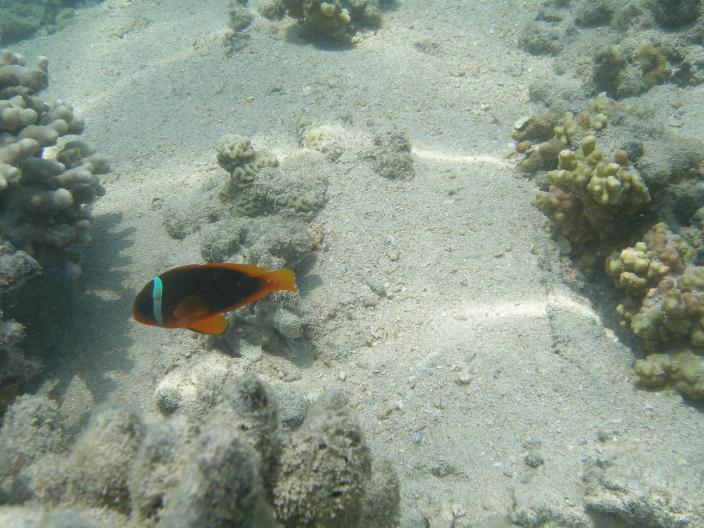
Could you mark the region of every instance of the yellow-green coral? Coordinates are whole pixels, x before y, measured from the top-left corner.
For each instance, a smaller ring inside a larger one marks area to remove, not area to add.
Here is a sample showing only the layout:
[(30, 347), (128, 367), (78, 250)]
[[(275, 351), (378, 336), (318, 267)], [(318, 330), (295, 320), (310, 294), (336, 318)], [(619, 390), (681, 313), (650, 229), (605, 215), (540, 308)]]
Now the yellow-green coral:
[(348, 10), (341, 7), (339, 0), (322, 1), (320, 0), (304, 0), (303, 5), (303, 14), (304, 20), (307, 25), (323, 35), (336, 39), (340, 39), (344, 38), (348, 30), (351, 20)]
[(695, 250), (689, 243), (680, 236), (670, 231), (665, 223), (658, 223), (645, 234), (643, 240), (637, 243), (632, 247), (628, 247), (619, 252), (614, 252), (606, 259), (606, 272), (615, 278), (616, 285), (633, 295), (644, 295), (649, 288), (656, 287), (662, 278), (671, 272), (679, 273), (695, 255)]
[(616, 309), (634, 333), (644, 339), (646, 348), (653, 350), (659, 345), (665, 345), (678, 340), (684, 340), (696, 346), (704, 346), (704, 291), (699, 286), (704, 280), (704, 266), (688, 266), (681, 275), (663, 278), (656, 288), (649, 289), (638, 307), (637, 302), (623, 303)]
[(642, 81), (647, 89), (666, 81), (671, 77), (671, 72), (667, 66), (667, 60), (665, 54), (657, 47), (650, 43), (646, 43), (638, 47), (633, 56), (640, 66), (642, 71)]
[(671, 388), (693, 399), (704, 399), (704, 357), (698, 349), (696, 354), (692, 349), (685, 348), (665, 353), (650, 354), (646, 358), (637, 360), (634, 366), (635, 381), (641, 386), (652, 388)]
[(565, 148), (581, 142), (583, 138), (608, 127), (608, 118), (605, 112), (609, 106), (603, 100), (610, 101), (605, 95), (600, 94), (595, 100), (590, 100), (590, 111), (581, 112), (575, 116), (568, 112), (562, 116), (552, 113), (544, 114), (521, 120), (515, 124), (511, 134), (513, 139), (517, 141), (516, 150), (525, 154), (525, 158), (517, 166), (522, 172), (531, 173), (555, 168), (560, 151)]
[(617, 308), (617, 312), (622, 318), (622, 322), (645, 341), (646, 347), (652, 350), (661, 345), (668, 344), (675, 340), (684, 340), (696, 346), (704, 346), (704, 267), (692, 265), (698, 251), (681, 236), (670, 231), (665, 223), (658, 223), (645, 234), (643, 240), (619, 252), (613, 252), (606, 262), (606, 272), (615, 278), (616, 285), (626, 291), (627, 297)]
[(597, 237), (608, 238), (610, 234), (620, 232), (630, 217), (643, 208), (650, 199), (649, 191), (639, 174), (628, 166), (606, 161), (604, 153), (596, 148), (596, 139), (592, 134), (583, 139), (577, 150), (563, 149), (559, 155), (558, 169), (547, 173), (548, 177), (553, 184), (548, 191), (538, 193), (534, 204), (552, 220), (560, 226), (565, 236), (573, 242), (583, 243)]

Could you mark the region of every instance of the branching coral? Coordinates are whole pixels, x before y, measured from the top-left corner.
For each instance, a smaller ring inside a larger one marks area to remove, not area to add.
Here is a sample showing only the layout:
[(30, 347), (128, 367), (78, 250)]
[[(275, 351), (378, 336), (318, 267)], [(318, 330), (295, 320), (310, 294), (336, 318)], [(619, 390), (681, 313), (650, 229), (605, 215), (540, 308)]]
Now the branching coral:
[(672, 388), (691, 398), (700, 400), (704, 399), (704, 357), (700, 348), (695, 354), (691, 348), (681, 348), (668, 353), (649, 354), (646, 358), (637, 360), (634, 366), (636, 380), (639, 385), (649, 388)]
[(47, 155), (44, 148), (56, 145), (61, 136), (81, 133), (84, 125), (68, 103), (60, 101), (50, 106), (32, 95), (45, 86), (47, 81), (47, 60), (41, 57), (34, 68), (27, 67), (22, 57), (5, 50), (0, 55), (0, 198), (3, 206), (0, 215), (0, 231), (4, 237), (42, 263), (62, 266), (69, 275), (79, 275), (82, 252), (90, 241), (91, 216), (87, 206), (105, 192), (96, 175), (109, 171), (107, 160), (98, 154), (87, 144), (79, 141), (68, 142), (54, 159)]
[[(23, 57), (4, 49), (0, 54), (0, 299), (40, 272), (40, 264), (45, 267), (57, 266), (71, 276), (80, 275), (80, 264), (83, 251), (90, 241), (91, 217), (89, 204), (105, 192), (96, 175), (109, 171), (108, 161), (83, 141), (69, 141), (60, 148), (55, 158), (49, 155), (47, 147), (54, 147), (62, 136), (81, 133), (84, 122), (76, 116), (70, 104), (60, 101), (48, 106), (35, 94), (47, 86), (47, 59), (41, 56), (34, 67), (27, 66)], [(18, 389), (38, 368), (37, 363), (24, 358), (16, 345), (24, 335), (22, 325), (13, 321), (1, 321), (0, 326), (0, 412)]]
[(306, 28), (319, 35), (337, 41), (346, 41), (354, 31), (355, 27), (364, 26), (377, 26), (381, 20), (381, 12), (380, 5), (389, 0), (282, 0), (290, 16), (302, 20)]
[(548, 177), (554, 185), (546, 192), (539, 192), (535, 200), (535, 205), (564, 230), (563, 234), (570, 240), (577, 243), (583, 243), (596, 238), (607, 238), (621, 231), (625, 224), (649, 202), (650, 196), (646, 186), (636, 170), (625, 165), (605, 160), (605, 154), (596, 148), (596, 137), (587, 135), (576, 150), (564, 149), (559, 154), (558, 170), (548, 172)]
[[(626, 291), (626, 298), (617, 308), (617, 312), (622, 318), (622, 324), (644, 340), (644, 344), (649, 351), (665, 350), (665, 353), (654, 353), (636, 362), (635, 373), (638, 383), (648, 387), (671, 387), (690, 397), (699, 399), (704, 398), (704, 358), (701, 347), (704, 347), (704, 267), (695, 265), (698, 252), (693, 244), (700, 244), (701, 240), (689, 240), (669, 230), (665, 223), (658, 223), (650, 229), (638, 243), (619, 252), (615, 252), (606, 260), (606, 272), (615, 278), (616, 285)], [(689, 348), (677, 348), (678, 343), (685, 343)]]
[(608, 118), (605, 112), (610, 107), (610, 102), (604, 94), (599, 94), (596, 98), (590, 101), (590, 110), (578, 113), (576, 117), (571, 113), (566, 113), (561, 116), (554, 113), (548, 113), (521, 120), (515, 124), (511, 134), (516, 143), (516, 149), (519, 153), (524, 154), (524, 159), (517, 165), (520, 171), (531, 174), (541, 170), (550, 170), (556, 168), (559, 154), (564, 148), (577, 146), (586, 137), (606, 128), (608, 124)]

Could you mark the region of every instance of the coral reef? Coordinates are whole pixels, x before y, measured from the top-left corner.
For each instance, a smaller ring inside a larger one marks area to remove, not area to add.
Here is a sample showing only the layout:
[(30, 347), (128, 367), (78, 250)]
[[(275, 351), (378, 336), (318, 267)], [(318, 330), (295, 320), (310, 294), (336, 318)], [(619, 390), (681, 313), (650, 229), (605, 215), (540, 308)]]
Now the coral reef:
[(60, 148), (55, 158), (49, 157), (46, 148), (56, 145), (61, 136), (80, 134), (84, 125), (68, 103), (60, 101), (50, 106), (33, 95), (47, 84), (47, 60), (41, 57), (34, 68), (27, 67), (22, 57), (5, 49), (0, 55), (0, 176), (0, 199), (3, 205), (0, 217), (0, 233), (19, 249), (25, 251), (44, 265), (59, 265), (72, 277), (80, 274), (80, 262), (83, 250), (90, 242), (91, 217), (88, 205), (105, 192), (96, 175), (109, 171), (108, 161), (83, 142), (71, 141)]
[[(572, 2), (545, 2), (537, 10), (534, 20), (526, 24), (519, 38), (519, 46), (527, 52), (536, 55), (555, 55), (555, 74), (562, 81), (568, 79), (564, 72), (574, 72), (582, 79), (583, 87), (577, 91), (581, 97), (603, 91), (613, 98), (620, 99), (644, 93), (659, 84), (672, 83), (682, 86), (704, 83), (704, 51), (700, 48), (704, 37), (701, 3), (697, 0), (633, 0), (626, 2), (580, 0)], [(594, 42), (604, 42), (603, 31), (608, 31), (609, 37), (601, 47), (594, 49)], [(551, 101), (548, 106), (555, 109)]]
[[(323, 397), (312, 407), (300, 428), (286, 433), (278, 432), (278, 406), (270, 388), (251, 374), (229, 382), (194, 415), (188, 405), (177, 405), (168, 418), (145, 425), (137, 415), (125, 410), (108, 409), (97, 411), (89, 427), (72, 446), (72, 437), (65, 434), (58, 404), (42, 396), (20, 397), (10, 408), (0, 434), (0, 489), (4, 506), (0, 506), (0, 518), (8, 524), (42, 518), (47, 524), (63, 522), (73, 526), (158, 526), (181, 527), (216, 526), (385, 528), (399, 525), (399, 486), (394, 469), (386, 462), (374, 463), (357, 421), (352, 417), (344, 397), (338, 394)], [(32, 500), (33, 513), (24, 507)]]
[(617, 286), (627, 290), (627, 299), (617, 307), (617, 311), (631, 330), (645, 341), (646, 348), (653, 350), (659, 346), (671, 344), (679, 340), (684, 340), (695, 346), (704, 346), (704, 328), (701, 323), (704, 312), (704, 267), (693, 264), (699, 252), (683, 237), (671, 232), (663, 222), (652, 227), (636, 245), (614, 253), (606, 261), (606, 272), (615, 277)]
[(692, 23), (700, 16), (702, 8), (700, 0), (654, 0), (648, 4), (657, 23), (668, 29), (678, 28)]
[(0, 0), (0, 12), (3, 16), (0, 20), (0, 44), (6, 44), (30, 36), (42, 27), (48, 32), (54, 31), (64, 23), (73, 13), (73, 8), (95, 3), (95, 1), (75, 0), (26, 0), (19, 3), (13, 0)]
[(540, 21), (531, 21), (524, 26), (519, 38), (519, 46), (527, 52), (533, 55), (555, 55), (561, 52), (564, 47), (564, 34), (559, 28), (555, 27), (551, 24)]
[[(26, 358), (17, 346), (24, 336), (24, 329), (21, 324), (13, 320), (0, 320), (0, 415), (4, 411), (11, 399), (18, 394), (21, 384), (31, 378), (40, 368), (36, 361)], [(10, 294), (21, 287), (24, 283), (40, 273), (40, 265), (30, 256), (24, 252), (15, 250), (11, 243), (0, 241), (0, 304)], [(0, 318), (4, 315), (0, 307)]]
[(607, 114), (612, 110), (613, 103), (603, 93), (588, 102), (590, 110), (581, 112), (575, 116), (570, 111), (560, 115), (552, 112), (520, 119), (515, 123), (511, 133), (512, 137), (516, 142), (516, 151), (524, 156), (518, 164), (518, 168), (521, 172), (532, 174), (544, 170), (549, 170), (557, 168), (560, 152), (567, 147), (577, 146), (586, 137), (599, 132), (608, 126), (609, 119)]
[(548, 177), (553, 184), (547, 192), (539, 192), (535, 200), (535, 205), (554, 222), (559, 226), (563, 234), (572, 242), (582, 244), (598, 237), (599, 239), (614, 238), (625, 232), (630, 232), (637, 216), (650, 199), (649, 191), (637, 171), (626, 164), (606, 160), (604, 153), (596, 148), (596, 137), (587, 135), (576, 150), (564, 149), (559, 154), (558, 170), (548, 172)]
[[(0, 301), (4, 301), (8, 294), (39, 273), (41, 268), (57, 267), (71, 277), (79, 276), (83, 250), (90, 243), (91, 215), (89, 205), (104, 192), (96, 176), (110, 170), (107, 160), (86, 143), (76, 140), (65, 142), (54, 156), (49, 154), (50, 147), (56, 146), (62, 136), (80, 134), (84, 123), (76, 117), (71, 106), (61, 101), (48, 105), (35, 95), (48, 84), (47, 59), (41, 56), (34, 67), (27, 66), (23, 57), (4, 49), (0, 54)], [(22, 385), (38, 370), (38, 363), (23, 357), (17, 346), (23, 335), (23, 327), (15, 321), (1, 321), (0, 326), (0, 413)]]
[(301, 20), (306, 28), (313, 34), (336, 41), (347, 41), (357, 28), (361, 26), (375, 27), (381, 23), (381, 6), (389, 0), (281, 0), (289, 15), (294, 18)]
[[(288, 157), (280, 163), (270, 151), (254, 149), (250, 140), (241, 136), (226, 135), (217, 143), (217, 163), (230, 174), (223, 188), (210, 187), (177, 198), (173, 205), (166, 208), (165, 223), (170, 235), (181, 238), (200, 230), (199, 240), (201, 255), (206, 262), (247, 262), (255, 265), (296, 269), (310, 256), (314, 248), (313, 238), (308, 223), (325, 203), (327, 176), (331, 170), (324, 155), (316, 151), (304, 150)], [(237, 354), (244, 341), (275, 353), (300, 348), (307, 356), (311, 350), (304, 337), (305, 315), (297, 296), (280, 294), (260, 301), (248, 310), (242, 310), (232, 315), (239, 323), (226, 334), (226, 341)]]
[(626, 296), (623, 302), (617, 306), (617, 313), (622, 317), (622, 324), (643, 339), (646, 348), (651, 354), (635, 362), (634, 371), (638, 385), (650, 388), (671, 388), (692, 399), (704, 399), (704, 325), (704, 267), (696, 264), (702, 244), (702, 228), (693, 227), (679, 235), (671, 231), (666, 224), (661, 222), (653, 226), (636, 245), (614, 253), (606, 260), (606, 272), (614, 278), (616, 286), (625, 290)]
[(704, 399), (704, 351), (700, 349), (683, 348), (671, 350), (667, 353), (654, 353), (636, 361), (634, 371), (637, 383), (641, 386), (654, 389), (671, 388), (690, 398), (700, 400)]
[(223, 38), (223, 42), (225, 50), (225, 55), (229, 57), (233, 56), (235, 52), (239, 51), (247, 45), (250, 37), (249, 29), (254, 17), (254, 12), (247, 8), (247, 0), (230, 0), (228, 6), (228, 27)]
[[(674, 71), (669, 65), (671, 57), (674, 64), (678, 53), (664, 42), (660, 44), (654, 41), (647, 41), (632, 39), (623, 39), (619, 46), (609, 46), (602, 48), (596, 52), (593, 58), (592, 76), (594, 88), (598, 91), (604, 91), (610, 96), (618, 99), (633, 96), (647, 91), (654, 86), (671, 80)], [(679, 72), (679, 79), (684, 82), (683, 72)]]
[(253, 150), (250, 139), (235, 135), (226, 135), (217, 142), (217, 161), (223, 169), (230, 173), (230, 178), (219, 194), (223, 202), (232, 203), (230, 213), (236, 216), (270, 215), (282, 210), (303, 213), (310, 213), (321, 208), (325, 200), (324, 187), (321, 182), (303, 181), (295, 176), (274, 169), (278, 164), (278, 160), (271, 152), (264, 150)]

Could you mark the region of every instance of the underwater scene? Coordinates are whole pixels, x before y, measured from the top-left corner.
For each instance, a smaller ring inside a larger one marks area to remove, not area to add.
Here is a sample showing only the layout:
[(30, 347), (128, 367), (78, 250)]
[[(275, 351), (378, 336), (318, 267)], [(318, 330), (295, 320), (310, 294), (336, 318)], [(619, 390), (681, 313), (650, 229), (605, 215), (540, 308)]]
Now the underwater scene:
[(704, 528), (704, 1), (691, 0), (0, 0), (0, 528)]

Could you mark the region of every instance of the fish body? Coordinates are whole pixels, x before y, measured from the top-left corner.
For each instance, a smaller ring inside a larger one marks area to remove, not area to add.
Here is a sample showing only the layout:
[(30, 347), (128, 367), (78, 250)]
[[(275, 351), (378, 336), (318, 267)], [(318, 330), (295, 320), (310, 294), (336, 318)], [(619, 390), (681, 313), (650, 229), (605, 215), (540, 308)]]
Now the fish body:
[(223, 263), (186, 265), (169, 270), (157, 276), (144, 286), (133, 303), (133, 318), (140, 323), (167, 328), (186, 328), (200, 333), (211, 334), (222, 334), (228, 326), (223, 314), (254, 302), (277, 290), (297, 291), (294, 274), (291, 270), (283, 269), (272, 271), (259, 267), (245, 264)]

